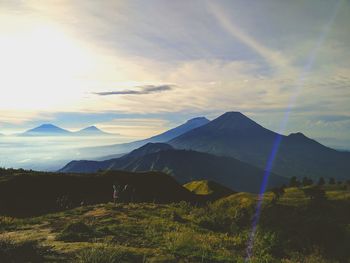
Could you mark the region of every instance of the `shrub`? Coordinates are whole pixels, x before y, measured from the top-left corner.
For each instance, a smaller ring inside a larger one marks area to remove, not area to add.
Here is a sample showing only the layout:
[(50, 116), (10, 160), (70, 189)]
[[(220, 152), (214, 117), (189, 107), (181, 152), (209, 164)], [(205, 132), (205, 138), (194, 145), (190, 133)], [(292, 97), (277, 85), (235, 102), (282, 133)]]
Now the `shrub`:
[(96, 236), (96, 234), (94, 230), (89, 226), (82, 222), (75, 222), (67, 225), (65, 227), (62, 231), (57, 237), (59, 240), (66, 241), (76, 242), (83, 241), (87, 241), (91, 238)]
[(39, 247), (37, 241), (26, 241), (18, 243), (13, 242), (5, 239), (0, 239), (0, 262), (13, 263), (24, 262), (22, 263), (29, 262), (45, 262), (42, 255), (43, 251), (43, 248)]

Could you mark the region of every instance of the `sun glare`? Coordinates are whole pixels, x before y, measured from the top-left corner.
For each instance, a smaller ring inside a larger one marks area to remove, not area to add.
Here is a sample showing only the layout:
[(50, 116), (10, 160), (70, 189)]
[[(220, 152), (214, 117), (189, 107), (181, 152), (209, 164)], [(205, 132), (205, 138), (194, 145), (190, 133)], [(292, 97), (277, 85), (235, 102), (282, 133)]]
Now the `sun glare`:
[(38, 25), (29, 27), (20, 28), (0, 34), (0, 70), (2, 74), (0, 81), (0, 86), (4, 88), (1, 98), (1, 107), (5, 108), (28, 109), (49, 109), (57, 107), (68, 106), (81, 97), (84, 93), (84, 89), (81, 80), (93, 65), (93, 61), (86, 50), (59, 29), (51, 25)]

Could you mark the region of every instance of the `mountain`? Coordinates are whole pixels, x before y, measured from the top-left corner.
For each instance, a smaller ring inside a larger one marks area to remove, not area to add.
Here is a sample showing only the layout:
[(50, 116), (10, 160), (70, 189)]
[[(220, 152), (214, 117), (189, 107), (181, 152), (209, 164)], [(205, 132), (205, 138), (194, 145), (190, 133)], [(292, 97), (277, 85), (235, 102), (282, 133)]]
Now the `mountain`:
[[(140, 171), (160, 171), (171, 175), (179, 182), (183, 184), (195, 180), (211, 180), (219, 183), (236, 191), (258, 192), (264, 175), (264, 171), (260, 169), (230, 157), (222, 157), (200, 152), (181, 150), (176, 150), (164, 143), (158, 143), (154, 144), (150, 143), (120, 158), (100, 162), (96, 161), (72, 161), (62, 168), (59, 172), (92, 173), (102, 170), (121, 170), (137, 172)], [(288, 182), (287, 178), (272, 174), (269, 181), (269, 187), (279, 186)]]
[(95, 156), (99, 159), (107, 159), (101, 156), (107, 156), (119, 154), (123, 154), (127, 153), (148, 143), (166, 142), (187, 132), (194, 129), (202, 126), (210, 122), (204, 117), (198, 117), (189, 120), (185, 123), (158, 135), (142, 140), (132, 142), (128, 143), (118, 144), (103, 146), (82, 148), (81, 153), (86, 156)]
[(193, 181), (183, 185), (184, 187), (193, 193), (194, 193), (198, 195), (202, 195), (215, 197), (215, 199), (216, 199), (228, 196), (234, 194), (235, 192), (228, 188), (224, 186), (213, 181), (205, 180), (201, 180), (197, 181)]
[(73, 133), (75, 134), (73, 135), (84, 136), (101, 136), (112, 135), (110, 134), (105, 132), (95, 126), (90, 126)]
[(70, 131), (66, 130), (51, 124), (43, 124), (35, 128), (28, 130), (25, 132), (20, 135), (22, 136), (55, 136), (70, 135), (71, 133)]
[(99, 129), (95, 126), (91, 126), (80, 130), (76, 132), (72, 132), (61, 128), (52, 124), (43, 124), (35, 128), (29, 130), (19, 135), (22, 136), (99, 136), (112, 135)]
[(333, 177), (340, 179), (344, 179), (349, 178), (350, 170), (350, 154), (334, 150), (323, 145), (307, 137), (301, 133), (296, 133), (286, 136), (278, 134), (263, 127), (239, 112), (227, 112), (209, 123), (188, 132), (175, 138), (168, 143), (178, 149), (185, 149), (208, 153), (220, 156), (226, 156), (235, 158), (261, 168), (265, 169), (275, 143), (277, 140), (281, 139), (281, 143), (278, 149), (274, 162), (272, 171), (277, 174), (284, 176), (290, 177), (294, 176), (301, 177), (307, 176), (316, 179), (322, 176), (326, 178)]
[(202, 126), (210, 122), (209, 121), (208, 119), (204, 117), (197, 117), (187, 121), (187, 122), (179, 126), (169, 130), (161, 134), (152, 137), (148, 139), (139, 141), (142, 145), (149, 142), (166, 142), (183, 134), (189, 131)]
[(134, 150), (127, 154), (120, 157), (107, 160), (99, 161), (82, 160), (78, 161), (72, 161), (57, 172), (69, 173), (73, 172), (74, 173), (94, 173), (100, 170), (128, 170), (127, 168), (131, 163), (139, 158), (149, 154), (155, 153), (159, 151), (173, 149), (173, 147), (167, 144), (161, 143), (148, 143), (143, 146), (139, 148)]

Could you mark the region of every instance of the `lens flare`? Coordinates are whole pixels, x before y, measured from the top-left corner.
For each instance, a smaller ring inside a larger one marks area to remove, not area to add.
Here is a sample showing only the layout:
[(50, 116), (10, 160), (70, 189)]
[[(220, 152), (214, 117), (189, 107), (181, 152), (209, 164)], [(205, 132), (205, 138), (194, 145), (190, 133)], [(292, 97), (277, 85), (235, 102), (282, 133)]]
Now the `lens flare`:
[(266, 165), (262, 183), (258, 197), (255, 213), (252, 220), (252, 226), (248, 241), (246, 252), (246, 262), (249, 262), (253, 254), (255, 236), (261, 213), (262, 204), (270, 175), (272, 170), (276, 155), (278, 154), (279, 147), (281, 143), (283, 138), (281, 134), (283, 134), (286, 128), (289, 118), (291, 112), (295, 104), (299, 94), (303, 87), (308, 75), (311, 71), (315, 61), (318, 52), (321, 48), (332, 26), (337, 15), (343, 0), (338, 0), (334, 7), (334, 8), (329, 20), (325, 26), (314, 47), (307, 59), (303, 70), (300, 75), (295, 84), (295, 89), (289, 101), (289, 103), (280, 126), (278, 134), (276, 136), (269, 158)]

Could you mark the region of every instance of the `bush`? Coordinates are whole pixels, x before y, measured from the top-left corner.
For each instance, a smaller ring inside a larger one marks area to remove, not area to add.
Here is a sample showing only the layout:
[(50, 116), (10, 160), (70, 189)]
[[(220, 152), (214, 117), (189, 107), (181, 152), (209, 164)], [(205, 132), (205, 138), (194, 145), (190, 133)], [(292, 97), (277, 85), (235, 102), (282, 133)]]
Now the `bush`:
[(43, 248), (39, 247), (37, 242), (33, 241), (26, 241), (18, 243), (15, 243), (11, 241), (3, 239), (0, 239), (0, 262), (12, 263), (16, 263), (21, 262), (21, 263), (32, 262), (45, 262), (42, 255), (43, 251), (44, 253)]
[(87, 241), (92, 238), (96, 236), (96, 232), (89, 226), (82, 222), (74, 222), (76, 223), (71, 223), (67, 225), (66, 226), (63, 230), (57, 237), (58, 240), (74, 242)]

